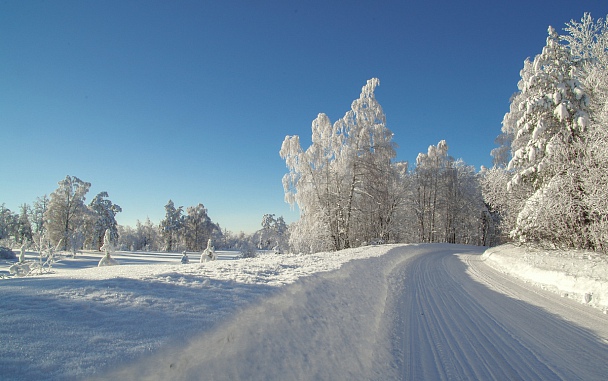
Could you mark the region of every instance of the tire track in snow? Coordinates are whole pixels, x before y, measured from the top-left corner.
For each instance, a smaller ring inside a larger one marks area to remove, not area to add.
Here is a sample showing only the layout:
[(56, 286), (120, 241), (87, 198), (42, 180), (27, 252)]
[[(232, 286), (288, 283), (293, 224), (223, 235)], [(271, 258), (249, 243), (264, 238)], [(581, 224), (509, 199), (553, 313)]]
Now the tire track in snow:
[[(461, 252), (474, 252), (466, 258), (477, 258), (482, 250), (465, 247), (434, 245), (438, 249), (433, 253), (418, 257), (391, 276), (402, 280), (390, 293), (394, 299), (388, 303), (394, 308), (389, 314), (393, 322), (393, 352), (402, 358), (396, 360), (403, 380), (433, 379), (440, 380), (544, 380), (548, 379), (557, 380), (604, 380), (607, 373), (608, 348), (596, 334), (534, 304), (527, 303), (525, 299), (537, 295), (532, 291), (520, 291), (518, 295), (506, 295), (495, 291), (475, 279), (475, 271), (483, 275), (486, 282), (495, 282), (505, 289), (516, 288), (512, 280), (495, 277), (488, 278), (484, 269), (477, 267), (468, 276), (466, 264), (454, 254)], [(608, 320), (598, 313), (596, 317), (605, 324)]]
[[(382, 257), (352, 261), (335, 271), (313, 275), (285, 288), (274, 296), (242, 311), (209, 333), (134, 364), (129, 365), (99, 379), (176, 380), (512, 380), (603, 380), (608, 372), (608, 347), (593, 331), (563, 319), (549, 307), (526, 302), (538, 294), (526, 289), (507, 295), (488, 287), (489, 283), (504, 291), (517, 290), (519, 284), (490, 272), (473, 261), (481, 255), (483, 248), (442, 244), (397, 246)], [(605, 326), (608, 318), (600, 316)]]

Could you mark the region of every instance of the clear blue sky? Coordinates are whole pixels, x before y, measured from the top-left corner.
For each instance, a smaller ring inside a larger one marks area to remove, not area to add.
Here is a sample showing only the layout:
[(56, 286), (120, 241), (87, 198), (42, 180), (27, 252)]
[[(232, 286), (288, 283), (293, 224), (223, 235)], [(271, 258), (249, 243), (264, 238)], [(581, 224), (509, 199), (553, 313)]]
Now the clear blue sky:
[(517, 84), (524, 59), (540, 53), (550, 24), (561, 32), (565, 23), (589, 10), (594, 18), (606, 17), (608, 5), (604, 0), (422, 1), (63, 1), (0, 1), (0, 202), (17, 213), (19, 206), (57, 189), (57, 182), (70, 175), (92, 183), (87, 203), (98, 193), (107, 190), (110, 199), (124, 209), (117, 217), (120, 224), (132, 225), (148, 217), (157, 224), (164, 216), (164, 206), (169, 199), (184, 207), (204, 203), (212, 220), (232, 231), (257, 231), (264, 213), (283, 215), (289, 223), (299, 217), (283, 201), (281, 179), (287, 168), (277, 153), (285, 135), (300, 135), (306, 148), (309, 143), (311, 121), (322, 111), (334, 121), (343, 116), (368, 78), (378, 77), (382, 85), (375, 91), (398, 146), (398, 160), (412, 161), (430, 145), (446, 138), (450, 154), (474, 166), (491, 165), (490, 151)]

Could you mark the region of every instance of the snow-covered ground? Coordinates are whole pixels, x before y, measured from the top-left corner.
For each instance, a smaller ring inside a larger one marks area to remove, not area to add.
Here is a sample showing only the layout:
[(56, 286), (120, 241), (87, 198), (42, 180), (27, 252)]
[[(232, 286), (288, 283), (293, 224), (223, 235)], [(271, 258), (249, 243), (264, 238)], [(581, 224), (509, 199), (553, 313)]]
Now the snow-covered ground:
[[(35, 380), (128, 379), (136, 380), (267, 379), (295, 380), (304, 379), (358, 380), (475, 378), (480, 379), (540, 379), (559, 378), (602, 379), (608, 370), (604, 360), (608, 355), (608, 315), (556, 296), (557, 301), (486, 266), (517, 251), (500, 247), (482, 256), (483, 248), (457, 245), (384, 245), (311, 255), (278, 255), (267, 253), (253, 259), (235, 259), (234, 253), (220, 252), (218, 261), (199, 264), (197, 255), (190, 254), (191, 264), (181, 265), (181, 254), (153, 253), (115, 253), (120, 266), (97, 267), (102, 253), (88, 253), (57, 261), (50, 274), (0, 280), (0, 380)], [(6, 272), (11, 262), (3, 261), (0, 270)]]
[[(96, 267), (103, 254), (96, 252), (86, 252), (73, 259), (68, 256), (60, 257), (48, 274), (16, 278), (0, 279), (0, 380), (52, 380), (79, 379), (150, 354), (172, 343), (182, 343), (194, 335), (198, 335), (226, 322), (238, 311), (263, 297), (267, 298), (280, 291), (282, 286), (296, 282), (301, 277), (340, 268), (344, 263), (356, 259), (380, 256), (389, 250), (390, 246), (379, 246), (310, 255), (276, 254), (266, 253), (252, 259), (237, 259), (232, 252), (218, 252), (218, 261), (198, 264), (200, 254), (189, 254), (191, 263), (186, 265), (180, 263), (181, 254), (117, 252), (112, 256), (119, 261), (120, 266)], [(1, 260), (0, 274), (7, 276), (9, 267), (14, 261)], [(26, 260), (36, 261), (35, 253), (27, 253)]]
[(600, 309), (605, 313), (608, 312), (608, 256), (586, 251), (575, 251), (546, 250), (521, 247), (508, 244), (488, 249), (483, 256), (487, 264), (496, 269), (527, 282), (530, 282), (542, 288)]

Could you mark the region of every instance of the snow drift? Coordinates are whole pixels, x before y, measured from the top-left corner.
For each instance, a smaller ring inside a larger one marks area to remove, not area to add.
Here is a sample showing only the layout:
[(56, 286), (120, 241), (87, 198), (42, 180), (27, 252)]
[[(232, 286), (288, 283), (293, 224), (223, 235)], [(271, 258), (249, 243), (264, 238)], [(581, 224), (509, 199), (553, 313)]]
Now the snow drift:
[(577, 250), (566, 251), (534, 249), (508, 244), (488, 249), (482, 257), (491, 267), (515, 277), (543, 288), (603, 310), (605, 314), (608, 310), (608, 258), (597, 253)]

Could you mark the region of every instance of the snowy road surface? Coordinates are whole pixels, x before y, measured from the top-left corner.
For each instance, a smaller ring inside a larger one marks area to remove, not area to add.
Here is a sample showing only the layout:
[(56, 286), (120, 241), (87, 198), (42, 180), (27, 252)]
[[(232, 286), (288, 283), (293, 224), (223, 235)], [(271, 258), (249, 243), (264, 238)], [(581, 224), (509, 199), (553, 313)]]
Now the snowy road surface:
[(605, 380), (608, 374), (608, 317), (599, 311), (513, 280), (491, 269), (481, 261), (482, 248), (451, 245), (397, 246), (381, 257), (351, 261), (335, 271), (316, 274), (284, 287), (283, 291), (237, 314), (230, 323), (223, 324), (200, 336), (112, 373), (104, 375), (103, 379), (182, 380), (457, 380)]

